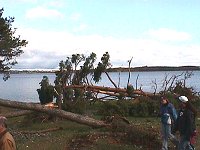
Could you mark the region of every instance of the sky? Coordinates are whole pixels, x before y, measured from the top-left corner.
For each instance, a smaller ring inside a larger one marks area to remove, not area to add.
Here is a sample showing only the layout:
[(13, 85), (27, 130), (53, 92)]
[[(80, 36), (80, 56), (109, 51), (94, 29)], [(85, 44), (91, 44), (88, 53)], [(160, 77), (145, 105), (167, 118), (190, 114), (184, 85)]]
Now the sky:
[(113, 67), (128, 67), (128, 62), (132, 57), (131, 67), (150, 66), (200, 66), (200, 18), (200, 0), (0, 0), (0, 7), (4, 8), (3, 16), (6, 17), (10, 16), (15, 18), (12, 28), (17, 28), (16, 35), (20, 35), (21, 39), (28, 40), (28, 45), (23, 48), (24, 53), (17, 58), (18, 64), (13, 68), (20, 69), (56, 69), (61, 60), (65, 60), (73, 54), (83, 54), (88, 57), (93, 51), (97, 56), (97, 64), (105, 52), (109, 52), (110, 56), (110, 62)]

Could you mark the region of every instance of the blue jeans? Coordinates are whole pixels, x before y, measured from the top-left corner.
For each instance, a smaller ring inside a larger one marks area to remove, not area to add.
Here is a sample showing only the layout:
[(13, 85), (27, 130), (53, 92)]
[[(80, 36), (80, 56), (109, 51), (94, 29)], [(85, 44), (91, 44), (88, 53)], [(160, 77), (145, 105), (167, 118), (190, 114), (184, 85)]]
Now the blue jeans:
[(195, 149), (191, 146), (190, 141), (189, 142), (186, 138), (186, 136), (182, 135), (180, 137), (179, 150), (193, 150)]
[(161, 129), (162, 135), (162, 150), (168, 150), (168, 140), (169, 138), (171, 142), (177, 147), (178, 147), (179, 143), (179, 142), (175, 136), (171, 133), (171, 125), (167, 124), (163, 124), (162, 122), (162, 131)]

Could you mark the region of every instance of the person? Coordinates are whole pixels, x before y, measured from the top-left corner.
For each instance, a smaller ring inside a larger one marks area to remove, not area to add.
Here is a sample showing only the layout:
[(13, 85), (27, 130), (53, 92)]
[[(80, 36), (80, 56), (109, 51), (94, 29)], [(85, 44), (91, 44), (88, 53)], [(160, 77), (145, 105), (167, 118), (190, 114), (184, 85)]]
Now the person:
[(191, 104), (186, 96), (181, 96), (177, 99), (179, 99), (180, 105), (180, 111), (179, 109), (177, 120), (175, 124), (174, 130), (173, 132), (179, 131), (180, 135), (179, 148), (179, 150), (193, 150), (195, 149), (193, 143), (191, 143), (191, 138), (192, 138), (194, 134), (196, 129), (195, 122), (195, 117), (197, 113), (197, 112)]
[(7, 130), (6, 120), (7, 120), (4, 116), (0, 116), (0, 150), (16, 150), (16, 146), (15, 141), (13, 137)]
[(169, 138), (171, 142), (176, 146), (178, 146), (178, 141), (174, 135), (173, 135), (171, 131), (172, 131), (172, 127), (173, 127), (175, 122), (177, 118), (177, 113), (175, 108), (173, 104), (169, 102), (168, 98), (166, 97), (161, 97), (161, 105), (160, 110), (161, 122), (161, 126), (162, 142), (162, 150), (168, 150), (168, 140)]

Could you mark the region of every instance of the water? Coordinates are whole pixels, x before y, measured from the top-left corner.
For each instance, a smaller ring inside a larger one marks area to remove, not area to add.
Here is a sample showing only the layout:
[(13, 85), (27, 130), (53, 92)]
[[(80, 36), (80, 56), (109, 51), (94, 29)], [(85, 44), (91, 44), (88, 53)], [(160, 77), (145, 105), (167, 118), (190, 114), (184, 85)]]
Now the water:
[[(25, 102), (39, 102), (39, 99), (38, 94), (36, 90), (40, 87), (39, 83), (42, 79), (43, 76), (48, 76), (49, 80), (52, 85), (54, 85), (55, 75), (52, 73), (39, 73), (27, 74), (23, 73), (25, 74), (12, 74), (10, 79), (4, 82), (2, 78), (3, 76), (4, 75), (0, 74), (0, 98)], [(182, 71), (171, 71), (165, 72), (161, 71), (159, 72), (132, 72), (131, 75), (130, 83), (135, 87), (136, 87), (136, 80), (137, 82), (137, 87), (140, 88), (140, 87), (146, 92), (152, 92), (154, 91), (153, 86), (153, 81), (155, 82), (156, 80), (157, 86), (158, 86), (157, 91), (161, 90), (162, 84), (166, 75), (168, 78), (166, 79), (168, 79), (173, 75), (178, 75), (182, 73)], [(109, 73), (109, 74), (114, 82), (122, 88), (126, 87), (128, 78), (128, 73), (126, 72), (120, 72), (122, 73), (115, 72), (111, 72), (113, 73)], [(193, 75), (187, 80), (186, 81), (186, 85), (189, 87), (193, 87), (196, 91), (200, 91), (200, 71), (193, 71)], [(105, 74), (102, 74), (102, 79), (97, 85), (105, 86), (114, 87)], [(179, 79), (183, 78), (183, 76), (182, 75)]]
[(2, 77), (4, 76), (1, 73), (0, 78), (0, 98), (6, 99), (19, 101), (26, 102), (39, 102), (39, 99), (38, 94), (36, 90), (41, 87), (40, 86), (39, 83), (40, 83), (44, 75), (48, 76), (51, 83), (53, 84), (54, 78), (55, 80), (55, 75), (50, 73), (44, 74), (46, 73), (35, 73), (31, 74), (12, 74), (10, 78), (6, 81), (3, 81)]

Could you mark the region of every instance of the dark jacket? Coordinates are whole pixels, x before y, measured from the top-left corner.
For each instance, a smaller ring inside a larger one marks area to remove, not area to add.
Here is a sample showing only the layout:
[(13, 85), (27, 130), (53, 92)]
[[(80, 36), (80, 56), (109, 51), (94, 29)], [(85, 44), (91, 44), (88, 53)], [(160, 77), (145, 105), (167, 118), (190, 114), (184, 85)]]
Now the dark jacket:
[(196, 128), (195, 123), (195, 117), (194, 113), (190, 110), (188, 109), (184, 109), (186, 110), (180, 110), (178, 114), (178, 117), (176, 121), (174, 129), (175, 131), (179, 131), (181, 136), (185, 136), (187, 140), (189, 140), (193, 133)]

